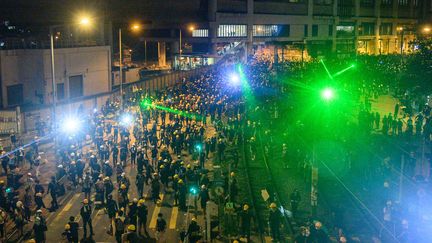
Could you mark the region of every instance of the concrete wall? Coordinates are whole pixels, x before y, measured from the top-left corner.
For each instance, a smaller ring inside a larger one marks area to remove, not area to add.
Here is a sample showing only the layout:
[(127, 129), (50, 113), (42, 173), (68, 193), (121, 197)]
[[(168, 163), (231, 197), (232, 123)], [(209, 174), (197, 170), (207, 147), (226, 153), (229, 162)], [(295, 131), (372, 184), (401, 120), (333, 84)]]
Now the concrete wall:
[[(140, 80), (140, 73), (139, 75), (140, 68), (129, 68), (128, 70), (124, 70), (123, 75), (123, 83), (128, 83), (135, 82), (139, 80)], [(112, 71), (112, 73), (113, 79), (112, 77), (113, 82), (113, 86), (119, 85), (120, 83), (119, 76), (119, 72), (118, 70), (116, 71)]]
[[(35, 50), (26, 49), (22, 50), (8, 50), (0, 51), (0, 64), (2, 97), (3, 107), (7, 107), (7, 87), (12, 85), (23, 84), (24, 104), (41, 104), (39, 98), (35, 96), (35, 91), (39, 94), (43, 94), (43, 103), (46, 104), (52, 102), (52, 82), (50, 49), (41, 49)], [(55, 72), (57, 84), (64, 83), (64, 91), (65, 99), (69, 98), (69, 77), (76, 75), (83, 75), (83, 95), (86, 96), (110, 91), (111, 67), (111, 55), (109, 46), (98, 46), (96, 47), (66, 48), (62, 49), (55, 49)]]

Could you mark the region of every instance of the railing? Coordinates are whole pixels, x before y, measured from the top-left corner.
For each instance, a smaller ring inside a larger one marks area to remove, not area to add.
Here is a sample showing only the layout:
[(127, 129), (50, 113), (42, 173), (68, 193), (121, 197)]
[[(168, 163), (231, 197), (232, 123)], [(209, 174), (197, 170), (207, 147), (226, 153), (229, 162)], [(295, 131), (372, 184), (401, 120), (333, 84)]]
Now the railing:
[[(213, 66), (207, 66), (202, 68), (186, 71), (178, 71), (163, 75), (140, 80), (133, 82), (123, 84), (124, 93), (127, 95), (137, 89), (145, 90), (150, 93), (153, 93), (157, 90), (176, 85), (181, 84), (183, 79), (189, 79), (200, 75), (209, 70)], [(116, 85), (111, 92), (104, 93), (90, 96), (76, 98), (58, 102), (56, 110), (56, 117), (62, 117), (67, 114), (74, 113), (79, 109), (81, 109), (86, 112), (91, 112), (94, 108), (99, 109), (106, 104), (107, 100), (116, 100), (119, 96), (119, 85)], [(23, 108), (21, 113), (22, 127), (21, 125), (22, 131), (26, 132), (35, 130), (37, 121), (43, 121), (48, 122), (52, 112), (52, 107), (49, 103), (45, 105), (37, 106)], [(0, 112), (0, 122), (2, 118), (2, 114)]]

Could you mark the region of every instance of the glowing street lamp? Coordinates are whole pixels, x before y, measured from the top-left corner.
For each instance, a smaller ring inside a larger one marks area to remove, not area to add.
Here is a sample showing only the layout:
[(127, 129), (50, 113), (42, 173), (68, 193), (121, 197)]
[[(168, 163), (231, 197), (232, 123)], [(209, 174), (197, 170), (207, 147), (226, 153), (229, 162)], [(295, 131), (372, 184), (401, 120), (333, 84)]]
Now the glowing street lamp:
[(141, 30), (142, 29), (142, 25), (141, 25), (137, 23), (133, 24), (132, 23), (131, 27), (130, 27), (133, 32), (137, 32)]
[[(123, 111), (123, 71), (122, 52), (122, 30), (120, 27), (118, 32), (119, 38), (119, 73), (120, 91), (120, 106)], [(142, 25), (137, 23), (133, 23), (135, 24), (130, 25), (130, 30), (134, 32), (137, 32), (141, 30), (142, 29)]]
[(79, 24), (84, 26), (88, 26), (90, 23), (91, 22), (89, 18), (87, 17), (83, 17), (79, 20)]
[[(64, 25), (53, 25), (49, 27), (50, 43), (51, 68), (52, 82), (52, 108), (53, 112), (52, 116), (52, 120), (54, 135), (56, 132), (56, 110), (57, 94), (57, 90), (55, 74), (55, 66), (54, 45), (54, 40), (59, 38), (58, 36), (54, 36), (54, 30), (55, 28), (63, 26)], [(88, 16), (80, 16), (76, 24), (78, 24), (82, 26), (89, 26), (91, 22), (91, 18)], [(70, 126), (71, 123), (68, 122)], [(56, 143), (56, 138), (55, 140), (55, 145)]]
[(429, 27), (424, 27), (422, 30), (424, 34), (429, 34), (431, 32), (431, 28)]

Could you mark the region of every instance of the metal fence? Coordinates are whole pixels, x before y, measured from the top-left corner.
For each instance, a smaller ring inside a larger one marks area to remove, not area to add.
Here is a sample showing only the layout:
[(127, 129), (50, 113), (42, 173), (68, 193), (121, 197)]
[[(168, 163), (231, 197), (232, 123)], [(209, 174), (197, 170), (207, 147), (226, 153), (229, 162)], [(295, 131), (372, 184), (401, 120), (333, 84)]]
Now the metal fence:
[[(195, 69), (187, 71), (178, 71), (129, 83), (123, 84), (124, 93), (127, 94), (137, 89), (142, 89), (152, 93), (158, 90), (178, 84), (182, 83), (184, 79), (188, 80), (188, 79), (202, 75), (212, 67), (210, 65), (199, 69)], [(106, 93), (91, 96), (83, 97), (57, 103), (56, 113), (56, 117), (60, 118), (68, 114), (75, 114), (80, 109), (86, 112), (91, 112), (94, 108), (99, 109), (106, 104), (107, 100), (114, 100), (119, 97), (119, 85), (113, 87), (113, 91)], [(36, 107), (24, 111), (18, 116), (23, 122), (19, 123), (15, 122), (15, 126), (19, 126), (23, 132), (29, 132), (35, 130), (37, 122), (41, 121), (46, 123), (50, 123), (50, 117), (52, 113), (52, 109), (51, 105), (44, 105), (46, 106)], [(0, 132), (2, 125), (2, 119), (5, 121), (7, 116), (0, 112)]]

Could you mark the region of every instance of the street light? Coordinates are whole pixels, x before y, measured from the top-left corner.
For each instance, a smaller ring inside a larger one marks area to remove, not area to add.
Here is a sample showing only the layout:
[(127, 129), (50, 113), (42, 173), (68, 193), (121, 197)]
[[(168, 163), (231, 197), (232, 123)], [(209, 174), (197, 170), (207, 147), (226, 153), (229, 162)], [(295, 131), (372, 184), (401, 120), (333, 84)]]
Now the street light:
[[(55, 28), (63, 26), (64, 25), (53, 25), (49, 27), (50, 43), (51, 66), (52, 82), (53, 102), (52, 104), (53, 108), (52, 120), (54, 135), (56, 131), (56, 124), (55, 126), (56, 116), (56, 111), (57, 91), (56, 86), (55, 71), (55, 67), (54, 46), (54, 39), (58, 39), (57, 35), (54, 38), (54, 30)], [(81, 16), (80, 18), (79, 16), (77, 23), (82, 26), (89, 26), (91, 22), (90, 17), (86, 16)]]
[[(179, 31), (179, 64), (181, 63), (182, 49), (182, 30), (180, 26)], [(192, 24), (189, 28), (189, 32), (190, 30), (191, 32), (195, 30), (195, 28)]]
[[(123, 111), (123, 85), (122, 66), (122, 30), (123, 29), (119, 28), (119, 72), (120, 90), (120, 106)], [(142, 25), (135, 23), (130, 26), (131, 31), (136, 32), (140, 31), (142, 29)]]
[(91, 20), (87, 17), (84, 17), (80, 19), (79, 24), (87, 26), (88, 24), (89, 26), (90, 21)]
[(424, 34), (429, 34), (431, 32), (431, 28), (429, 27), (424, 27), (422, 30)]

